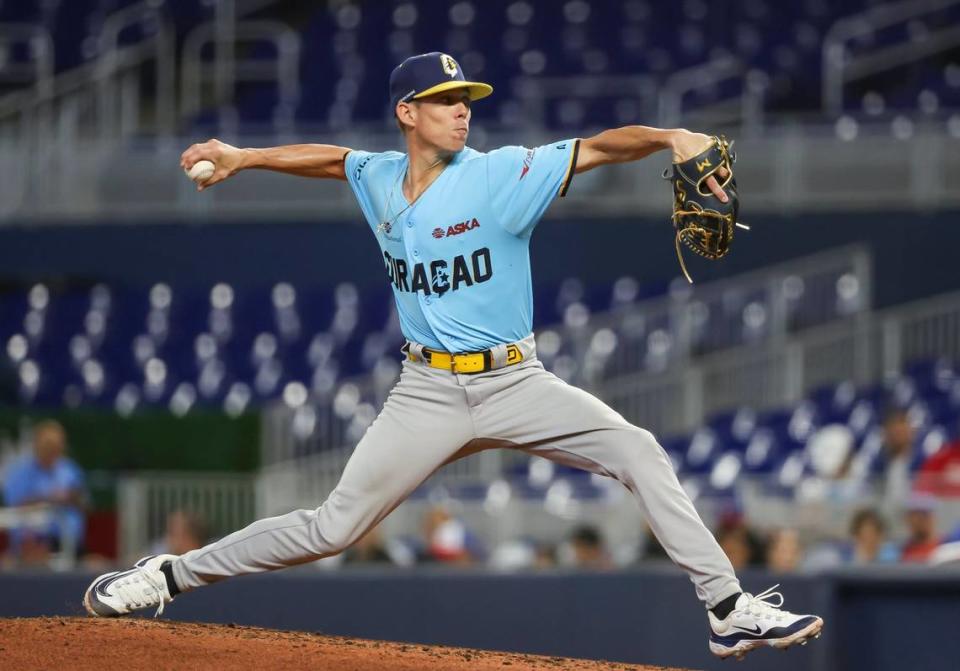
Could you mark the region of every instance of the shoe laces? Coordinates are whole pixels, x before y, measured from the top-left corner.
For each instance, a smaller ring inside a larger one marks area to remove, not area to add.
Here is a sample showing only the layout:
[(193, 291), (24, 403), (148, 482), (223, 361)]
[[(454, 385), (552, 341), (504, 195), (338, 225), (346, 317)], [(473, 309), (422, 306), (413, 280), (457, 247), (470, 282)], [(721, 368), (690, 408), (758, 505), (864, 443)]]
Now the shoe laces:
[(142, 566), (138, 566), (136, 572), (117, 581), (114, 585), (117, 594), (127, 608), (136, 609), (145, 608), (157, 604), (158, 608), (153, 616), (157, 617), (163, 613), (165, 605), (164, 592), (166, 588), (165, 578), (157, 579), (151, 572)]
[[(784, 603), (783, 595), (779, 592), (774, 591), (779, 585), (779, 583), (754, 596), (749, 593), (743, 593), (747, 598), (747, 604), (739, 610), (746, 611), (753, 616), (770, 618), (779, 621), (785, 617), (786, 612), (780, 609)], [(776, 603), (772, 603), (775, 598), (780, 600)]]

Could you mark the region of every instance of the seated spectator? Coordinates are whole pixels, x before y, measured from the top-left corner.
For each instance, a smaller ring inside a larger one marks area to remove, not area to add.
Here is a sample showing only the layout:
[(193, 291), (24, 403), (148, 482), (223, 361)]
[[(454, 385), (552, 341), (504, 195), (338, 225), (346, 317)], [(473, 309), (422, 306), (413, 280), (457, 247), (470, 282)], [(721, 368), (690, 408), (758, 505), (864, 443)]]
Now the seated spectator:
[(843, 554), (844, 563), (859, 565), (896, 562), (898, 558), (897, 548), (886, 540), (886, 526), (884, 520), (876, 510), (869, 508), (865, 508), (857, 511), (853, 516), (850, 527), (851, 542)]
[(774, 573), (792, 573), (797, 570), (803, 557), (803, 551), (799, 534), (795, 529), (781, 528), (774, 531), (769, 539), (766, 551), (766, 565), (768, 570)]
[(905, 519), (908, 529), (908, 539), (901, 549), (901, 562), (927, 562), (940, 543), (936, 530), (935, 512), (936, 508), (936, 499), (932, 496), (921, 494), (916, 494), (909, 499), (905, 507)]
[(71, 550), (75, 557), (80, 554), (85, 532), (85, 510), (87, 498), (83, 472), (77, 464), (66, 456), (67, 444), (65, 431), (57, 421), (49, 420), (38, 423), (34, 428), (33, 453), (13, 462), (3, 482), (5, 504), (12, 507), (47, 507), (51, 514), (50, 521), (41, 528), (22, 526), (11, 530), (10, 543), (13, 554), (30, 563), (45, 561), (51, 552)]
[(465, 524), (456, 518), (444, 507), (438, 505), (430, 509), (425, 516), (424, 525), (425, 548), (419, 557), (420, 561), (450, 563), (468, 565), (483, 559), (483, 551), (476, 536), (468, 530)]
[(812, 469), (812, 474), (801, 481), (796, 492), (799, 502), (818, 502), (827, 501), (840, 504), (847, 504), (860, 500), (868, 493), (866, 480), (853, 466), (856, 453), (854, 447), (855, 439), (853, 433), (847, 426), (839, 424), (828, 424), (818, 429), (810, 436), (805, 448), (805, 455)]
[(960, 523), (952, 531), (943, 538), (941, 543), (930, 556), (930, 563), (938, 565), (953, 565), (960, 566)]
[(954, 441), (944, 446), (924, 461), (916, 477), (915, 490), (941, 497), (960, 497), (960, 441)]
[(379, 527), (372, 529), (343, 553), (343, 564), (380, 563), (393, 563), (383, 541)]
[(166, 521), (165, 536), (152, 546), (150, 554), (174, 554), (179, 555), (204, 546), (209, 540), (209, 534), (206, 522), (199, 514), (184, 510), (175, 510), (168, 514)]
[(554, 547), (548, 543), (539, 542), (531, 537), (508, 540), (496, 546), (490, 554), (488, 565), (492, 569), (500, 571), (517, 571), (545, 569), (555, 566)]
[(883, 428), (883, 459), (882, 492), (885, 508), (888, 512), (899, 509), (909, 497), (911, 489), (911, 478), (910, 469), (915, 435), (913, 427), (909, 421), (907, 412), (899, 407), (887, 411), (884, 417)]
[(761, 565), (763, 556), (762, 547), (756, 536), (748, 527), (741, 514), (737, 513), (728, 513), (721, 518), (716, 534), (717, 541), (727, 556), (736, 571), (749, 566)]
[(640, 561), (670, 561), (669, 556), (657, 538), (649, 524), (645, 523), (645, 530), (642, 542), (642, 549), (640, 556)]
[(535, 543), (535, 554), (533, 564), (533, 568), (538, 569), (546, 569), (553, 568), (557, 564), (556, 551), (556, 547), (549, 543), (543, 542)]
[(394, 565), (402, 567), (410, 567), (416, 563), (416, 556), (413, 548), (406, 542), (398, 538), (384, 538), (380, 527), (376, 527), (343, 553), (343, 565), (373, 564), (384, 565)]
[(612, 568), (613, 564), (605, 549), (602, 537), (598, 529), (587, 524), (574, 529), (568, 540), (568, 546), (570, 550), (570, 560), (572, 565), (577, 568), (593, 570), (607, 570)]

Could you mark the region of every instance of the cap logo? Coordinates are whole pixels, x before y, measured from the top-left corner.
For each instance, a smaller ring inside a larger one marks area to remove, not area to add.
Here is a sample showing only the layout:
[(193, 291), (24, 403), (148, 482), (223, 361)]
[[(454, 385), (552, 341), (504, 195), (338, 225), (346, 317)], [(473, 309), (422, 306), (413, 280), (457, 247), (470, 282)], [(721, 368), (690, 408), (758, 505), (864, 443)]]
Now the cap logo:
[(447, 74), (452, 78), (456, 77), (458, 70), (458, 64), (452, 57), (446, 54), (441, 54), (440, 59), (443, 70)]

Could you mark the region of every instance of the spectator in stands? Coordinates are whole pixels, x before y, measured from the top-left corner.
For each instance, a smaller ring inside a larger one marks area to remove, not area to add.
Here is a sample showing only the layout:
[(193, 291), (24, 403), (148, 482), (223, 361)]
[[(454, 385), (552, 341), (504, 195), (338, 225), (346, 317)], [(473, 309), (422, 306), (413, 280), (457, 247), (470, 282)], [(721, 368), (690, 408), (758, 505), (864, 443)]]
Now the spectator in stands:
[(551, 544), (538, 541), (528, 537), (510, 539), (500, 544), (489, 554), (488, 567), (498, 571), (510, 571), (533, 570), (551, 568), (556, 564), (555, 549)]
[(936, 499), (930, 495), (920, 494), (914, 494), (907, 502), (905, 509), (905, 519), (908, 529), (908, 538), (901, 550), (901, 561), (906, 562), (927, 562), (940, 543), (936, 528), (935, 512), (936, 508)]
[(537, 569), (547, 569), (555, 567), (557, 563), (556, 548), (553, 544), (545, 542), (539, 542), (535, 544), (534, 560), (532, 568)]
[(411, 566), (415, 563), (416, 558), (411, 547), (407, 544), (399, 540), (385, 540), (379, 527), (375, 527), (356, 543), (344, 552), (342, 563), (346, 565), (373, 564), (384, 565)]
[(844, 563), (859, 565), (896, 562), (898, 558), (898, 552), (895, 546), (886, 540), (886, 525), (880, 514), (872, 508), (864, 508), (856, 511), (852, 518), (850, 526), (850, 534), (851, 540), (842, 557)]
[(808, 441), (805, 450), (805, 455), (813, 471), (812, 475), (803, 479), (796, 492), (798, 498), (801, 502), (812, 501), (816, 502), (829, 501), (838, 504), (847, 504), (861, 500), (867, 493), (867, 483), (854, 472), (853, 463), (855, 455), (855, 439), (852, 431), (846, 425), (834, 424), (825, 425), (813, 432)]
[(774, 573), (794, 573), (798, 568), (804, 556), (799, 534), (795, 529), (785, 528), (780, 528), (773, 531), (769, 538), (766, 550), (766, 565), (768, 570)]
[(166, 521), (165, 536), (152, 547), (150, 554), (160, 554), (164, 553), (181, 554), (203, 546), (209, 541), (209, 534), (207, 524), (203, 517), (197, 513), (185, 510), (175, 510), (168, 514)]
[(942, 497), (960, 497), (960, 441), (953, 441), (940, 449), (924, 461), (916, 477), (915, 490)]
[(883, 478), (883, 494), (884, 504), (888, 511), (900, 509), (909, 497), (911, 489), (910, 463), (912, 456), (915, 434), (906, 411), (899, 408), (894, 408), (887, 411), (884, 417), (883, 428), (883, 457), (884, 461)]
[(949, 565), (960, 566), (960, 524), (958, 524), (943, 538), (941, 543), (930, 556), (930, 563), (938, 565)]
[(382, 540), (382, 535), (377, 527), (369, 532), (354, 545), (344, 552), (343, 563), (348, 564), (373, 563), (391, 563), (390, 557)]
[(443, 506), (438, 505), (430, 509), (425, 516), (424, 527), (425, 548), (420, 557), (420, 561), (450, 563), (466, 565), (472, 564), (482, 559), (483, 551), (477, 538), (462, 521), (457, 519)]
[(589, 525), (582, 525), (573, 530), (569, 538), (568, 545), (571, 552), (571, 563), (578, 568), (594, 570), (607, 570), (613, 567), (612, 561), (606, 551), (602, 537), (598, 529)]
[(762, 545), (755, 534), (748, 527), (742, 515), (737, 512), (726, 513), (721, 517), (716, 534), (717, 540), (736, 571), (749, 566), (762, 565), (763, 553)]
[(67, 442), (65, 430), (59, 422), (46, 420), (35, 425), (33, 433), (33, 452), (11, 464), (3, 484), (4, 499), (7, 506), (46, 510), (51, 518), (41, 527), (21, 526), (12, 530), (10, 539), (12, 551), (27, 563), (44, 562), (51, 552), (62, 551), (78, 556), (82, 547), (85, 531), (85, 512), (87, 497), (83, 472), (75, 462), (66, 456)]
[(641, 561), (670, 561), (669, 556), (649, 525), (649, 523), (646, 523), (642, 549), (640, 556)]

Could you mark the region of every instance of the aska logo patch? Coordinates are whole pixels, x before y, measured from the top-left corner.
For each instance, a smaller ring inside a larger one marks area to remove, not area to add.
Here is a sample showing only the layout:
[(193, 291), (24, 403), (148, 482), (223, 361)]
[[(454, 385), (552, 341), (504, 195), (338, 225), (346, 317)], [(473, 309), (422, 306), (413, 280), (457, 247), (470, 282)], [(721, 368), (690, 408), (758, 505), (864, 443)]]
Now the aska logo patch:
[(474, 229), (480, 227), (480, 223), (476, 218), (472, 218), (471, 220), (458, 223), (450, 226), (445, 229), (440, 227), (435, 228), (432, 232), (433, 237), (438, 239), (461, 234)]

